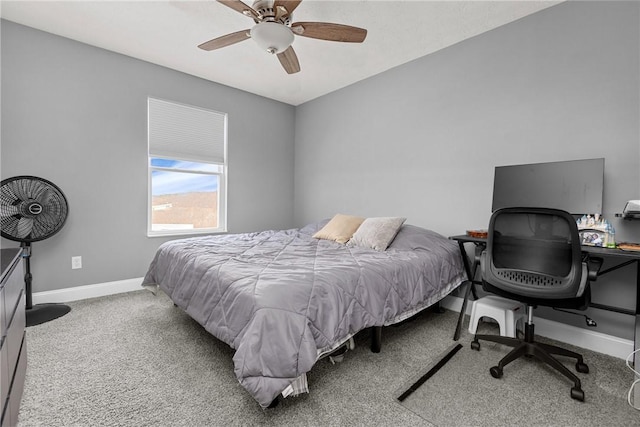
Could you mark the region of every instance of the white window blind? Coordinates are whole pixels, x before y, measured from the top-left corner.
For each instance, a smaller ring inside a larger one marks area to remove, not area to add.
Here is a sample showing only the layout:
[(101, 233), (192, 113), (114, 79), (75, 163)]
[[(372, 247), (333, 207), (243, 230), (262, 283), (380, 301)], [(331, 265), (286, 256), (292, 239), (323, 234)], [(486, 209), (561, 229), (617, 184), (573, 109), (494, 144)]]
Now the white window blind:
[(195, 107), (149, 98), (148, 103), (148, 122), (149, 156), (172, 159), (177, 159), (201, 162), (225, 163), (226, 119), (226, 114)]

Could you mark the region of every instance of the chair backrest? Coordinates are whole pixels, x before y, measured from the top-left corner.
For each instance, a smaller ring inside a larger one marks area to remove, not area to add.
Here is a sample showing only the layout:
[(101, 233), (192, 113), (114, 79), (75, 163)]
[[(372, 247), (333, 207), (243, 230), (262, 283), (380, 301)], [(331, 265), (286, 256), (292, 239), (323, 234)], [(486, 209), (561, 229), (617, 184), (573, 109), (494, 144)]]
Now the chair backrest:
[(494, 212), (490, 220), (488, 231), (487, 247), (481, 258), (482, 279), (493, 287), (522, 297), (546, 300), (577, 298), (581, 297), (588, 283), (587, 264), (583, 262), (579, 236), (576, 222), (570, 214), (562, 210), (541, 208), (502, 208)]

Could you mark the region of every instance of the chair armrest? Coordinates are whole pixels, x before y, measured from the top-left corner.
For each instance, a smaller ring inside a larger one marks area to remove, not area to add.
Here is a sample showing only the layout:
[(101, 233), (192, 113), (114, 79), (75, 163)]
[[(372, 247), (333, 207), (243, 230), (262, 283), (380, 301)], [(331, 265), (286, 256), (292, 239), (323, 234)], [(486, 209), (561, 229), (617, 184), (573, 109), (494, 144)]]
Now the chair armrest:
[(597, 257), (588, 257), (586, 261), (587, 261), (588, 275), (588, 281), (595, 281), (602, 266), (603, 262), (603, 258)]
[(475, 246), (474, 257), (474, 262), (475, 262), (479, 265), (481, 261), (482, 253), (487, 249), (482, 245), (477, 245)]

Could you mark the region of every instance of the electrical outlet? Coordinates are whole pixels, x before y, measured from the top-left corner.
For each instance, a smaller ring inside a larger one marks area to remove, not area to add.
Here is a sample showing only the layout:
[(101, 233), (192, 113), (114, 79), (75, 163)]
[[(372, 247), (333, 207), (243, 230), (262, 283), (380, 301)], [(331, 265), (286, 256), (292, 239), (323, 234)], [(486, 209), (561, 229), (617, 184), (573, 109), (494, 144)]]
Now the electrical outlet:
[(82, 267), (82, 257), (80, 256), (75, 256), (71, 258), (71, 268), (74, 269), (81, 269)]

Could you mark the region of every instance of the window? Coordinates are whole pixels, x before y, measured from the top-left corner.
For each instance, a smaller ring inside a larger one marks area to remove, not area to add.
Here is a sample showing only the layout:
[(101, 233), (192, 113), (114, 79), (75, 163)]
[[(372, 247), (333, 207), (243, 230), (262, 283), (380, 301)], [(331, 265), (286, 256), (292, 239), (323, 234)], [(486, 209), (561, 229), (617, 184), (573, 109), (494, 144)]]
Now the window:
[(226, 114), (195, 107), (149, 98), (148, 103), (148, 149), (149, 189), (148, 236), (208, 233), (226, 231)]

